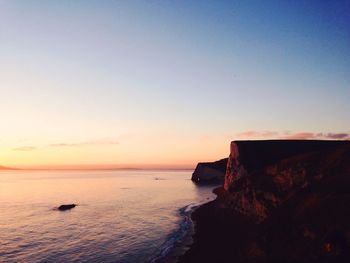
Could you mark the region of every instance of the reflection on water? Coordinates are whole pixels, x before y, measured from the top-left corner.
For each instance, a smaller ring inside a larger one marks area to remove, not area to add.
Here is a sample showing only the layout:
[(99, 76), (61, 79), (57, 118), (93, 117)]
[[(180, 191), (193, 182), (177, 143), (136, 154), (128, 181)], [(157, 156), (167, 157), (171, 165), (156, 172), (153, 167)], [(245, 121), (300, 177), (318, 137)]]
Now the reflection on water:
[[(197, 187), (189, 180), (191, 172), (187, 171), (48, 171), (33, 172), (13, 171), (7, 172), (1, 171), (0, 176), (0, 262), (120, 262), (143, 262), (159, 252), (162, 245), (178, 228), (181, 221), (179, 214), (179, 208), (204, 200), (211, 195), (209, 187)], [(60, 205), (74, 203), (79, 205), (70, 211), (61, 212), (54, 209)]]

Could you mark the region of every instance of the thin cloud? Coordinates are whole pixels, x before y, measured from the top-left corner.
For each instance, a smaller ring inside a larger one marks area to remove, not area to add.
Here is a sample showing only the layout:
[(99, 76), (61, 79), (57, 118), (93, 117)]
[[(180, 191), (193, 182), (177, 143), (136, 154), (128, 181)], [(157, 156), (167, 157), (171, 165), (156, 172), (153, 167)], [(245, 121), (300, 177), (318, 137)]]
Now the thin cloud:
[(349, 138), (350, 135), (347, 133), (330, 133), (326, 134), (323, 134), (324, 137), (332, 139), (344, 139)]
[(291, 135), (281, 136), (285, 139), (312, 139), (316, 138), (316, 137), (314, 133), (306, 132), (298, 132), (300, 133), (289, 134)]
[(234, 134), (234, 138), (239, 139), (285, 139), (296, 140), (301, 139), (299, 140), (314, 139), (322, 139), (343, 140), (350, 140), (350, 133), (323, 133), (301, 132), (297, 132), (293, 133), (287, 132), (282, 133), (271, 131), (254, 131), (250, 130), (242, 132)]
[(78, 146), (81, 144), (66, 143), (55, 143), (53, 144), (48, 145), (51, 147), (71, 147)]
[(323, 139), (342, 140), (349, 140), (350, 138), (350, 133), (316, 133), (304, 132), (300, 132), (302, 133), (297, 133), (289, 135), (284, 138), (289, 139)]
[[(47, 145), (46, 147), (80, 147), (98, 145), (119, 145), (119, 142), (115, 140), (107, 138), (101, 138), (103, 139), (99, 139), (86, 141), (74, 143), (65, 143), (63, 142), (59, 143), (55, 143)], [(14, 151), (30, 151), (37, 150), (42, 148), (44, 147), (26, 146), (21, 146), (23, 147), (18, 147), (11, 149)]]
[(31, 146), (25, 146), (21, 147), (13, 148), (14, 151), (32, 151), (37, 149), (37, 147)]
[(75, 143), (58, 143), (50, 144), (49, 147), (79, 147), (97, 145), (118, 145), (119, 143), (118, 141), (109, 139), (100, 139), (98, 140), (94, 140), (81, 142)]
[(248, 131), (242, 132), (235, 134), (235, 137), (240, 138), (252, 138), (256, 137), (261, 138), (275, 137), (279, 135), (279, 133), (278, 132), (270, 131), (262, 131), (264, 132), (256, 131), (251, 131), (252, 130)]

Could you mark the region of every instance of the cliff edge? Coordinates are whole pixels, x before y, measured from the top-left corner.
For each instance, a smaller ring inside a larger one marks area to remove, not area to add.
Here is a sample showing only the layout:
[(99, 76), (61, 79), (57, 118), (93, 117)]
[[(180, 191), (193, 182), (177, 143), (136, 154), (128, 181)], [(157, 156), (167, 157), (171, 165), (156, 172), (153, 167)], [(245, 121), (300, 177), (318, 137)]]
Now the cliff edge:
[(180, 262), (350, 262), (350, 141), (282, 140), (270, 140), (268, 141), (235, 141), (231, 143), (225, 178), (223, 186), (215, 191), (218, 196), (216, 200), (201, 207), (193, 213), (193, 218), (196, 222), (195, 229), (194, 243), (188, 252), (181, 258)]
[[(343, 141), (290, 140), (271, 140), (269, 141), (235, 141), (231, 142), (229, 158), (225, 177), (224, 188), (228, 193), (226, 203), (230, 205), (235, 210), (243, 214), (254, 217), (258, 221), (264, 220), (273, 209), (298, 192), (313, 187), (332, 177), (341, 188), (343, 179), (339, 178), (343, 173), (347, 173), (350, 166), (349, 151), (349, 141)], [(337, 189), (328, 188), (329, 191)]]
[(212, 162), (204, 162), (198, 163), (196, 167), (194, 172), (193, 172), (191, 180), (195, 182), (196, 183), (202, 184), (215, 183), (223, 183), (225, 178), (226, 170), (228, 159), (229, 158), (225, 158), (218, 161)]

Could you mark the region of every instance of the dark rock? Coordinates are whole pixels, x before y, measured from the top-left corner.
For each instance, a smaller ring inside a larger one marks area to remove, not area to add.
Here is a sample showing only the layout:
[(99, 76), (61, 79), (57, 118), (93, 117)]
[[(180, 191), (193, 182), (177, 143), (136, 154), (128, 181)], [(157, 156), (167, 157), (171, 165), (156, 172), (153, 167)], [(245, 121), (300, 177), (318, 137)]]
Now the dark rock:
[(341, 181), (340, 174), (346, 172), (350, 165), (350, 142), (346, 141), (290, 140), (271, 140), (269, 141), (233, 141), (231, 144), (231, 150), (228, 162), (225, 178), (224, 189), (229, 193), (227, 202), (232, 204), (232, 208), (245, 215), (255, 217), (258, 221), (264, 220), (273, 209), (279, 206), (297, 192), (316, 187), (322, 181), (329, 180), (331, 175), (335, 179), (328, 182), (330, 191), (332, 184), (336, 184), (335, 188), (344, 187)]
[(64, 205), (60, 205), (58, 208), (58, 210), (63, 211), (69, 210), (77, 206), (75, 205), (77, 204), (66, 204)]
[(223, 183), (224, 181), (226, 169), (228, 158), (226, 158), (218, 161), (212, 162), (208, 162), (198, 163), (194, 172), (193, 172), (191, 180), (195, 182), (196, 183), (204, 184), (213, 183)]
[(293, 141), (283, 140), (281, 141), (237, 141), (231, 143), (231, 152), (228, 162), (224, 186), (213, 191), (218, 195), (216, 200), (202, 206), (192, 214), (195, 224), (194, 242), (190, 249), (180, 259), (180, 263), (189, 262), (257, 262), (285, 262), (289, 263), (300, 262), (350, 262), (350, 141)]

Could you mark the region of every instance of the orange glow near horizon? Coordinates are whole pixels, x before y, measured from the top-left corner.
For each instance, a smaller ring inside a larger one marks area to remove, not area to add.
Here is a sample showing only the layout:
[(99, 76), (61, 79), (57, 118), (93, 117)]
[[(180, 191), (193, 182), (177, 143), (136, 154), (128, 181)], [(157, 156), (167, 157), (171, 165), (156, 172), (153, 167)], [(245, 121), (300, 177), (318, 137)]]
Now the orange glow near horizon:
[(106, 1), (102, 4), (97, 1), (0, 1), (0, 166), (24, 168), (97, 167), (168, 168), (175, 167), (184, 168), (193, 167), (199, 162), (214, 161), (228, 156), (231, 140), (280, 139), (327, 139), (341, 140), (350, 139), (350, 84), (349, 35), (349, 17), (342, 4), (327, 4), (333, 12), (327, 13), (323, 4), (297, 5), (282, 0), (281, 6), (273, 4), (254, 5), (238, 4), (233, 1), (181, 1), (159, 1), (155, 3), (147, 1)]
[(172, 140), (169, 140), (167, 136), (144, 135), (144, 139), (139, 136), (132, 136), (129, 138), (120, 138), (117, 142), (108, 139), (90, 140), (76, 142), (62, 143), (46, 143), (36, 144), (32, 143), (8, 145), (0, 148), (0, 165), (7, 167), (25, 169), (119, 169), (123, 168), (150, 169), (193, 169), (198, 162), (209, 161), (214, 161), (218, 159), (227, 157), (229, 153), (229, 140), (226, 142), (221, 142), (222, 138), (195, 138), (183, 136), (179, 137), (172, 136)]
[(141, 169), (193, 169), (198, 162), (214, 161), (229, 156), (229, 146), (231, 138), (240, 140), (269, 139), (336, 139), (349, 140), (349, 133), (315, 133), (309, 132), (281, 133), (270, 131), (261, 132), (251, 131), (247, 131), (234, 134), (231, 136), (223, 135), (219, 136), (189, 136), (164, 133), (155, 133), (146, 132), (142, 135), (125, 135), (114, 138), (108, 137), (101, 137), (100, 139), (70, 140), (65, 140), (50, 142), (46, 139), (26, 140), (23, 142), (19, 140), (5, 141), (0, 141), (0, 166), (24, 169), (128, 169), (132, 168)]

